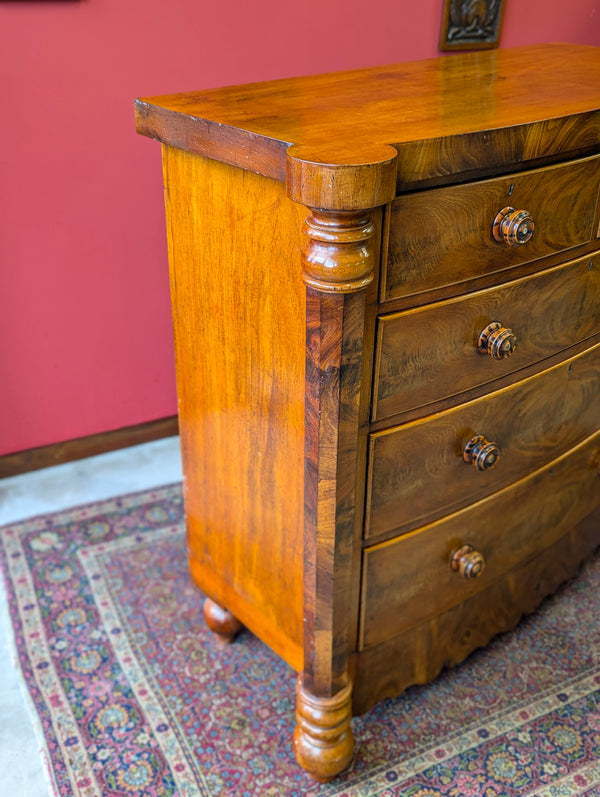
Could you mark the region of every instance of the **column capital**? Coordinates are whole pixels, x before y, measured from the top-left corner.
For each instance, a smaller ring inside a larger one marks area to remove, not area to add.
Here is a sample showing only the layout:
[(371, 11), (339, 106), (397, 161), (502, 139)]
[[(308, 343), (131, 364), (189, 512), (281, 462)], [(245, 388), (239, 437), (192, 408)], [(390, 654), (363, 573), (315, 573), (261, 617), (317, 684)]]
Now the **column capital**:
[(320, 145), (292, 145), (287, 151), (286, 181), (287, 191), (291, 199), (308, 207), (326, 210), (365, 210), (381, 206), (391, 201), (395, 195), (397, 170), (397, 150), (389, 144), (375, 144), (367, 146), (343, 147), (336, 144)]
[(364, 289), (373, 281), (375, 264), (375, 225), (370, 216), (363, 211), (343, 212), (312, 210), (303, 225), (303, 239), (302, 254), (303, 276), (306, 285), (318, 291), (328, 293), (353, 293)]

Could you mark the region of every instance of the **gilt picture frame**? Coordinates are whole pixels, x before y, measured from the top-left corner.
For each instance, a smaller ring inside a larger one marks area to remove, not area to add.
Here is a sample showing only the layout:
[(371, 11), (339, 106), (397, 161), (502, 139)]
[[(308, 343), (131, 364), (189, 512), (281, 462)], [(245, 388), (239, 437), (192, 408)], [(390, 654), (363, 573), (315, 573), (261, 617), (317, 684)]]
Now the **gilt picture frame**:
[(440, 51), (491, 49), (498, 47), (505, 4), (505, 0), (445, 0), (439, 46)]

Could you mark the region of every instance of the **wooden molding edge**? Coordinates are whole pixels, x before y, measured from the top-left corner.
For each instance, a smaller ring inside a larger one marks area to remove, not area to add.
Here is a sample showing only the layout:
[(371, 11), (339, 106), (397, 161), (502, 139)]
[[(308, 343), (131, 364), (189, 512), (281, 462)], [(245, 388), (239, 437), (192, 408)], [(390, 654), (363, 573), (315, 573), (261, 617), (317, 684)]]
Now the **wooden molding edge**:
[(164, 438), (178, 434), (178, 416), (172, 416), (165, 418), (74, 439), (58, 443), (0, 456), (0, 479), (68, 462)]

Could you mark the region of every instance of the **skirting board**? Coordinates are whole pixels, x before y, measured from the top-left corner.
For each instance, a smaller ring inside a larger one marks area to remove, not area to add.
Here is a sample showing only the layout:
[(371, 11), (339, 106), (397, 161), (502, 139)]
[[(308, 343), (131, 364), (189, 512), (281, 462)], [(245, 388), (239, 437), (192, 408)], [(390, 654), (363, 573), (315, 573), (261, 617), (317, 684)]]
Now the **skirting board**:
[(6, 477), (76, 460), (178, 434), (178, 416), (172, 416), (165, 418), (45, 446), (0, 456), (0, 478)]

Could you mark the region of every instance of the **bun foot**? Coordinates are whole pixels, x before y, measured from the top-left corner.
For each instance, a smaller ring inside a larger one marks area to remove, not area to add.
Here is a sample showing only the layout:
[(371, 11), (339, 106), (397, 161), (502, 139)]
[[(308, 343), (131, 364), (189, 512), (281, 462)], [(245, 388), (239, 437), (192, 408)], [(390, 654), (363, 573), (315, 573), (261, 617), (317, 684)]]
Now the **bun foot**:
[(208, 626), (220, 639), (226, 643), (232, 642), (235, 637), (243, 627), (241, 622), (231, 614), (228, 610), (209, 598), (206, 598), (204, 604), (204, 617)]
[(349, 765), (353, 756), (354, 740), (350, 722), (351, 718), (351, 701), (352, 687), (350, 682), (342, 690), (332, 697), (317, 697), (307, 692), (303, 687), (302, 674), (297, 679), (296, 726), (294, 734), (294, 750), (298, 763), (318, 782), (329, 782)]

